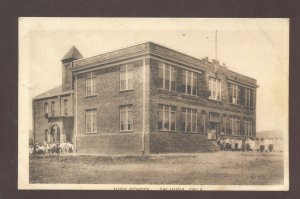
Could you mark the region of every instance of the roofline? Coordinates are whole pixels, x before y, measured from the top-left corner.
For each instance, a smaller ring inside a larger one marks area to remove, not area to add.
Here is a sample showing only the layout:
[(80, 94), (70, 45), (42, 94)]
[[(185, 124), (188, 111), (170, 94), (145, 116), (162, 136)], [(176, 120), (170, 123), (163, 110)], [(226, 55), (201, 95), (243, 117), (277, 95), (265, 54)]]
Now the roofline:
[(60, 96), (68, 94), (74, 93), (74, 90), (69, 90), (71, 91), (67, 91), (56, 93), (51, 94), (46, 96), (40, 97), (36, 97), (32, 98), (33, 101), (42, 99), (49, 98), (53, 97)]
[[(218, 66), (223, 67), (220, 63), (219, 60), (211, 59), (213, 61), (210, 61), (208, 57), (199, 58), (189, 55), (188, 54), (174, 49), (159, 43), (160, 42), (155, 42), (148, 40), (147, 41), (141, 42), (134, 44), (123, 46), (123, 47), (108, 51), (105, 52), (100, 54), (89, 57), (87, 57), (79, 59), (72, 61), (75, 63), (78, 61), (84, 60), (96, 57), (102, 55), (111, 53), (128, 48), (136, 46), (145, 44), (149, 44), (150, 51), (148, 52), (150, 53), (145, 52), (144, 54), (152, 54), (150, 45), (152, 44), (155, 45), (165, 48), (172, 51), (183, 55), (197, 60), (200, 62), (203, 62), (205, 58), (208, 58), (207, 62), (211, 64), (215, 64), (214, 61), (214, 60), (218, 62)], [(254, 81), (258, 81), (257, 80), (253, 78), (236, 72), (229, 69), (228, 66), (225, 66), (227, 70), (238, 75), (248, 78)], [(83, 68), (86, 69), (90, 67), (95, 67), (94, 64), (94, 63), (98, 63), (96, 62), (90, 64), (93, 65)], [(73, 69), (73, 71), (84, 70), (82, 69)], [(115, 62), (122, 59), (117, 59), (119, 60), (112, 61)], [(106, 63), (104, 64), (110, 63), (110, 61), (109, 61)], [(131, 57), (130, 55), (129, 58)]]

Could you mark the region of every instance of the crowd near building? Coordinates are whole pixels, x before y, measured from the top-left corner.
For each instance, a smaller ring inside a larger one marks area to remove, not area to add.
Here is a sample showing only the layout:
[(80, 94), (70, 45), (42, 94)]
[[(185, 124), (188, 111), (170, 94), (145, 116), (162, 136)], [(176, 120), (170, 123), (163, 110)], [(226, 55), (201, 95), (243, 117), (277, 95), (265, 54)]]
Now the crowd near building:
[(214, 150), (218, 147), (210, 141), (219, 139), (224, 135), (231, 137), (252, 138), (256, 136), (256, 90), (258, 86), (256, 80), (230, 70), (226, 65), (207, 58), (199, 59), (151, 42), (139, 44), (85, 59), (74, 45), (62, 59), (62, 85), (33, 98), (34, 142), (46, 143), (65, 142), (73, 143), (76, 153), (87, 153), (110, 154), (122, 153), (129, 154), (169, 152), (197, 152)]

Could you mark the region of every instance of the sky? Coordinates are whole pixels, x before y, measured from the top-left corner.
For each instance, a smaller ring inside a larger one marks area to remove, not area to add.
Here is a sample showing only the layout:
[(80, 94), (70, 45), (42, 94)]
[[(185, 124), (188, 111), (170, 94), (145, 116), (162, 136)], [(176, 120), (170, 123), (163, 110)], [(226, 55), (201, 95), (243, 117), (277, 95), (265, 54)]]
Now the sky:
[[(228, 68), (234, 71), (256, 79), (259, 86), (257, 90), (257, 131), (277, 129), (286, 132), (288, 128), (288, 111), (289, 27), (289, 19), (235, 19), (163, 18), (62, 18), (19, 18), (19, 127), (23, 132), (32, 129), (32, 109), (31, 104), (32, 98), (62, 83), (62, 71), (61, 59), (74, 44), (85, 58), (147, 41), (157, 43), (200, 59), (207, 57), (211, 60), (215, 58), (217, 49), (217, 57), (220, 63), (225, 63)], [(215, 36), (216, 29), (218, 31), (217, 48)]]

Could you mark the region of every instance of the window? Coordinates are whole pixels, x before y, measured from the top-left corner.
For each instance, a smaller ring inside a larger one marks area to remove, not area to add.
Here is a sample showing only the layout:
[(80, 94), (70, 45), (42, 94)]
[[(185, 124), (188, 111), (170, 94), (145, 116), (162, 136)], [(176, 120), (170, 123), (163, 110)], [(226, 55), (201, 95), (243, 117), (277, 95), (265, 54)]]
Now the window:
[(209, 114), (209, 120), (213, 122), (219, 122), (219, 113), (211, 112)]
[(176, 91), (176, 84), (177, 72), (176, 67), (172, 66), (167, 64), (159, 63), (159, 88), (165, 89), (167, 90)]
[(125, 64), (127, 65), (122, 65), (120, 68), (120, 90), (128, 90), (133, 89), (133, 65), (131, 64)]
[(132, 105), (129, 105), (125, 106), (121, 106), (120, 109), (120, 131), (132, 131), (133, 129), (133, 116)]
[(251, 119), (246, 119), (244, 120), (245, 132), (246, 137), (247, 136), (251, 136), (252, 134), (252, 129), (253, 123)]
[(97, 131), (97, 124), (96, 109), (92, 109), (90, 110), (86, 110), (86, 115), (85, 119), (86, 123), (86, 133), (96, 133)]
[(193, 95), (197, 95), (197, 73), (190, 71), (187, 70), (183, 70), (182, 72), (182, 76), (183, 92), (186, 94)]
[(210, 94), (209, 99), (218, 100), (220, 101), (221, 99), (221, 80), (214, 78), (210, 78), (209, 81), (209, 89), (211, 93)]
[(182, 131), (189, 132), (197, 132), (197, 113), (196, 109), (194, 109), (182, 108)]
[(232, 135), (240, 135), (240, 118), (236, 116), (231, 116), (230, 121), (230, 130)]
[(226, 116), (223, 116), (222, 121), (222, 133), (227, 134), (227, 120)]
[(54, 100), (51, 104), (51, 116), (55, 116), (55, 103)]
[(64, 70), (65, 68), (64, 72), (65, 78), (64, 76), (65, 80), (65, 84), (66, 83), (70, 82), (70, 76), (72, 75), (71, 72), (71, 70), (67, 67), (69, 66), (65, 66)]
[(92, 96), (96, 94), (96, 77), (95, 77), (93, 72), (89, 72), (91, 73), (87, 73), (85, 78), (86, 86), (86, 96)]
[(206, 125), (205, 127), (206, 123), (206, 118), (205, 113), (203, 114), (201, 114), (200, 119), (200, 131), (201, 133), (205, 133), (206, 131), (206, 127), (205, 129)]
[(175, 131), (176, 129), (176, 107), (174, 106), (163, 105), (159, 105), (158, 107), (159, 111), (158, 130)]
[(229, 84), (229, 91), (230, 99), (230, 103), (239, 105), (240, 103), (240, 97), (239, 99), (240, 93), (240, 87), (237, 85), (233, 84)]
[(64, 115), (67, 116), (68, 114), (68, 101), (66, 98), (64, 101)]
[(248, 107), (253, 107), (253, 91), (251, 89), (245, 88), (245, 106)]
[(48, 103), (46, 103), (48, 102), (44, 103), (44, 113), (45, 115), (48, 114)]

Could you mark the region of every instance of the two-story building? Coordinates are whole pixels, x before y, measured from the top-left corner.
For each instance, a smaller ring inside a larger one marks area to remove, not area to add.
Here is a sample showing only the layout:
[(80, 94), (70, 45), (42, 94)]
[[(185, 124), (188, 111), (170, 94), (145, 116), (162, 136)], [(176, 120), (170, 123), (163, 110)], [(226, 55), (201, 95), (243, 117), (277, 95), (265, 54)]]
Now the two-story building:
[(50, 142), (69, 141), (73, 142), (78, 153), (89, 153), (110, 154), (121, 153), (130, 154), (168, 152), (197, 152), (215, 150), (216, 146), (209, 141), (221, 135), (253, 137), (256, 135), (256, 93), (257, 85), (256, 80), (229, 70), (227, 66), (219, 64), (218, 60), (198, 59), (190, 56), (151, 42), (147, 42), (85, 59), (76, 48), (72, 47), (62, 60), (62, 86), (49, 91), (38, 96), (33, 99), (34, 135), (35, 142)]

